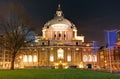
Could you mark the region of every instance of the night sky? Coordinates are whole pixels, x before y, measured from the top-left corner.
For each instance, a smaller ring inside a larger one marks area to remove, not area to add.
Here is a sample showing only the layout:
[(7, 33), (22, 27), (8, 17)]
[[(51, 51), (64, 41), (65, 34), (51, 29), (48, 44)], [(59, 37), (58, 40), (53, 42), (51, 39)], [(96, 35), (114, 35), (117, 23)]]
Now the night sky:
[(104, 30), (120, 29), (120, 1), (118, 0), (0, 0), (0, 8), (2, 8), (6, 6), (11, 1), (16, 1), (14, 2), (19, 3), (25, 7), (26, 11), (32, 15), (35, 22), (36, 22), (36, 26), (35, 28), (37, 29), (36, 32), (37, 33), (41, 34), (41, 30), (45, 23), (53, 18), (56, 10), (57, 10), (57, 6), (60, 2), (62, 10), (64, 14), (64, 17), (68, 19), (75, 24), (78, 30), (78, 35), (84, 34), (83, 35), (85, 36), (85, 40), (88, 41), (103, 41), (104, 39)]

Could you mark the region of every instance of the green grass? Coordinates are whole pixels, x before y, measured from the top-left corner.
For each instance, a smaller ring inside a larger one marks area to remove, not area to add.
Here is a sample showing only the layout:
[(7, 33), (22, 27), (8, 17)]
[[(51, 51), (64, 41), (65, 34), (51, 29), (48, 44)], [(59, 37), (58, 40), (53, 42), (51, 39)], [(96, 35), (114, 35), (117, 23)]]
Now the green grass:
[(0, 79), (120, 79), (120, 75), (113, 74), (109, 73), (101, 72), (86, 70), (74, 69), (22, 69), (24, 70), (20, 69), (22, 70), (0, 70)]

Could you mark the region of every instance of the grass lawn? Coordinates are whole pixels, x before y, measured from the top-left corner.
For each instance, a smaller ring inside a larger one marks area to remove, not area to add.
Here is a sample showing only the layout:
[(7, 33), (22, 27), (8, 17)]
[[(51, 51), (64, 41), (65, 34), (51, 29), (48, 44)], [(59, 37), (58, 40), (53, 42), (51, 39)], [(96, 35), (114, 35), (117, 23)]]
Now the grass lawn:
[(113, 74), (109, 73), (100, 72), (87, 70), (73, 69), (23, 69), (19, 70), (0, 70), (0, 79), (120, 79), (120, 75)]

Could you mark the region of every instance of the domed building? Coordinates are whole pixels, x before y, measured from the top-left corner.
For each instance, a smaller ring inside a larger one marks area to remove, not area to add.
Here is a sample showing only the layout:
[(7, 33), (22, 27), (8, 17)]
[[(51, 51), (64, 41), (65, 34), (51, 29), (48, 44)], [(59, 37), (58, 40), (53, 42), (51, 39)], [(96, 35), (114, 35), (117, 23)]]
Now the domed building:
[(42, 34), (43, 39), (50, 40), (64, 41), (64, 45), (66, 40), (68, 41), (69, 39), (69, 41), (74, 40), (82, 40), (80, 41), (84, 42), (84, 36), (77, 36), (77, 29), (74, 24), (70, 21), (68, 19), (64, 18), (63, 13), (60, 7), (60, 3), (58, 6), (58, 11), (57, 9), (56, 14), (54, 18), (46, 23), (43, 28), (42, 32), (43, 36)]
[[(63, 11), (57, 11), (56, 14), (56, 16), (54, 17), (55, 18), (47, 22), (44, 26), (42, 31), (43, 33), (43, 38), (46, 38), (50, 40), (74, 40), (72, 39), (77, 40), (76, 38), (77, 36), (77, 30), (74, 24), (65, 18), (63, 17), (62, 12)], [(80, 40), (83, 42), (84, 40), (84, 35), (83, 37), (82, 35)]]
[[(63, 16), (63, 12), (61, 9), (60, 3), (59, 5), (55, 15), (54, 18), (47, 22), (45, 24), (42, 29), (42, 36), (35, 36), (35, 42), (32, 43), (27, 46), (29, 47), (24, 47), (20, 50), (18, 55), (15, 61), (15, 67), (18, 68), (23, 68), (40, 67), (47, 67), (64, 68), (72, 67), (85, 68), (90, 68), (99, 67), (99, 58), (97, 53), (93, 53), (94, 46), (93, 42), (84, 42), (84, 36), (80, 34), (78, 34), (82, 36), (78, 36), (77, 33), (77, 28), (71, 21), (67, 19)], [(8, 61), (9, 62), (4, 62), (4, 64), (2, 65), (4, 68), (8, 67), (9, 69), (10, 65), (10, 62)], [(6, 58), (9, 59), (9, 58), (10, 57)], [(3, 59), (5, 59), (4, 57)]]

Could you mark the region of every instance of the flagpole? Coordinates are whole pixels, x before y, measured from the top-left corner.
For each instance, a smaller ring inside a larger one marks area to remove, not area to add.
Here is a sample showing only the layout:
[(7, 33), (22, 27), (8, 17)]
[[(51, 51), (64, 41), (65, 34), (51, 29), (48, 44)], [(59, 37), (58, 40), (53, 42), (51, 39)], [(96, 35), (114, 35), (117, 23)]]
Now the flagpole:
[[(94, 46), (94, 42), (96, 41), (93, 41), (93, 49), (92, 54), (94, 58), (95, 47)], [(93, 60), (93, 66), (95, 72), (95, 57)]]
[(111, 31), (108, 31), (108, 49), (109, 59), (110, 71), (112, 74), (112, 66), (111, 59), (110, 48), (111, 48), (110, 43), (110, 37), (109, 32)]
[(96, 51), (97, 49), (95, 48), (97, 48), (95, 44), (96, 41), (93, 41), (93, 53), (92, 54), (94, 58), (93, 62), (94, 68), (94, 72), (96, 68), (95, 63), (95, 58), (94, 55), (95, 57), (97, 52)]

